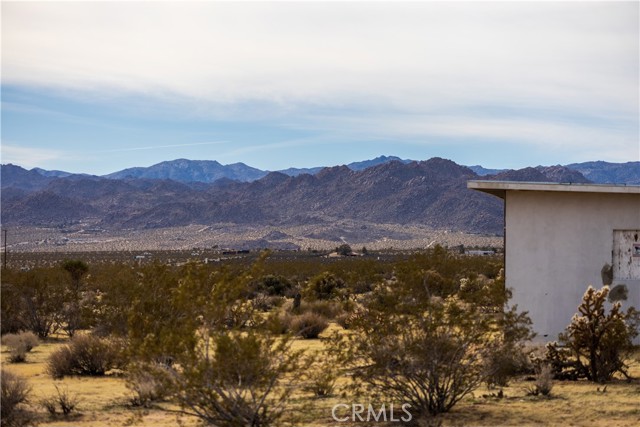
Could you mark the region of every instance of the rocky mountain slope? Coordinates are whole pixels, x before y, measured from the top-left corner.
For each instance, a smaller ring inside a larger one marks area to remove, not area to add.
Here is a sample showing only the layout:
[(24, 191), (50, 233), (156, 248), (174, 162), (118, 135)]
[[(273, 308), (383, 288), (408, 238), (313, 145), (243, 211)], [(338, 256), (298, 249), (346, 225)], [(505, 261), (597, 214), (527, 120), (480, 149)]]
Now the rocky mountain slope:
[[(479, 233), (501, 234), (502, 230), (502, 201), (492, 196), (466, 189), (466, 182), (471, 179), (489, 179), (522, 181), (586, 183), (590, 181), (576, 171), (564, 166), (542, 167), (503, 171), (481, 177), (469, 168), (441, 158), (412, 162), (382, 157), (357, 165), (324, 168), (314, 174), (304, 173), (292, 176), (279, 172), (272, 172), (253, 180), (234, 180), (225, 176), (213, 182), (202, 182), (195, 178), (211, 180), (209, 173), (223, 165), (199, 162), (199, 167), (187, 172), (191, 161), (177, 160), (169, 165), (175, 179), (159, 179), (145, 173), (135, 177), (138, 172), (128, 173), (122, 178), (79, 175), (61, 176), (47, 176), (12, 165), (2, 165), (2, 223), (8, 225), (39, 226), (58, 226), (78, 222), (87, 223), (99, 228), (112, 230), (143, 229), (184, 226), (191, 224), (214, 224), (226, 223), (277, 226), (328, 224), (341, 220), (350, 220), (373, 224), (418, 224), (432, 228)], [(248, 170), (239, 166), (239, 176)], [(181, 164), (185, 174), (178, 173)], [(157, 170), (157, 176), (165, 176)]]
[(386, 162), (356, 172), (345, 166), (326, 168), (314, 175), (304, 174), (293, 177), (275, 171), (260, 179), (250, 182), (225, 181), (221, 183), (189, 185), (178, 181), (139, 178), (109, 179), (99, 177), (73, 176), (58, 178), (34, 178), (35, 184), (29, 185), (29, 179), (35, 172), (3, 166), (3, 190), (12, 196), (3, 202), (2, 219), (4, 224), (43, 225), (65, 224), (70, 221), (89, 220), (103, 228), (152, 228), (225, 222), (259, 224), (304, 224), (330, 222), (336, 219), (356, 219), (369, 222), (400, 224), (419, 223), (436, 228), (493, 233), (501, 232), (501, 200), (465, 188), (467, 180), (479, 177), (473, 171), (448, 160), (436, 158), (421, 162), (403, 163), (399, 161)]
[(586, 178), (596, 183), (624, 183), (634, 185), (640, 185), (640, 161), (629, 162), (625, 163), (610, 163), (602, 161), (589, 162), (572, 164), (567, 165), (568, 168), (578, 171)]

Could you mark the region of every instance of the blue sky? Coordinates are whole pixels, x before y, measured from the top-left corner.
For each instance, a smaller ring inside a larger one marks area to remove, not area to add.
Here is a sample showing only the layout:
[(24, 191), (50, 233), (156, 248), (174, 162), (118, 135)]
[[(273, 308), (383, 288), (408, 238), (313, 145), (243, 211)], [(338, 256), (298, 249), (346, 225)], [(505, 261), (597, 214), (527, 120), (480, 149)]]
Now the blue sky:
[(327, 2), (191, 2), (2, 2), (2, 163), (97, 174), (179, 158), (218, 160), (224, 164), (240, 162), (266, 170), (343, 164), (384, 154), (419, 160), (439, 156), (464, 164), (505, 169), (598, 160), (617, 162), (640, 160), (639, 101), (640, 28), (638, 2)]

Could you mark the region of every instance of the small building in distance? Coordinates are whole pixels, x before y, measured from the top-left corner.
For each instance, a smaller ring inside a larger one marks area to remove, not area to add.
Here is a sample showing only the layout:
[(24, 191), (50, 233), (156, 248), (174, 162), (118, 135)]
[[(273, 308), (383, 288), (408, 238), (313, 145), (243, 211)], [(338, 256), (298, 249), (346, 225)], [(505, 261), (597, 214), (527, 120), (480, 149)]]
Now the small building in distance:
[(640, 310), (640, 186), (587, 184), (568, 184), (476, 180), (468, 182), (468, 188), (491, 194), (504, 199), (505, 231), (505, 272), (506, 286), (514, 291), (511, 304), (517, 304), (520, 311), (528, 311), (539, 341), (554, 341), (570, 322), (588, 285), (598, 288), (604, 285), (610, 285), (609, 301), (621, 301), (624, 307), (634, 306)]

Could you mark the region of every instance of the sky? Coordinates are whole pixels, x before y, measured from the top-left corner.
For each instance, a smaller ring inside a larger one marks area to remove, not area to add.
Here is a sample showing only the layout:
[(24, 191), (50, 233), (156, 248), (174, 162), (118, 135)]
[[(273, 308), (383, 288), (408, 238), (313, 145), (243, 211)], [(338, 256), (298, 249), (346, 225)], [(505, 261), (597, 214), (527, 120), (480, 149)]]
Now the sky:
[(482, 165), (489, 168), (516, 168), (600, 160), (619, 162), (640, 160), (640, 2), (626, 2), (460, 2), (456, 1), (420, 2), (55, 2), (2, 1), (1, 163), (100, 175), (135, 166), (146, 166), (172, 159), (216, 160), (224, 164), (240, 162), (265, 170), (336, 165), (388, 155), (417, 160), (441, 156), (465, 165)]

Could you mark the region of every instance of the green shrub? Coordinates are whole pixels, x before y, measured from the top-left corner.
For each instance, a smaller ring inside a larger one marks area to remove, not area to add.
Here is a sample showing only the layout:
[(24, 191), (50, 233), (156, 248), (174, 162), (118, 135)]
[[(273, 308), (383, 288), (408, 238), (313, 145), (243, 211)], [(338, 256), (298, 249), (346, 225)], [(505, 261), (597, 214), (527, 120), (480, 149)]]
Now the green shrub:
[(326, 300), (344, 298), (345, 284), (343, 280), (328, 272), (324, 272), (314, 277), (310, 280), (305, 293), (307, 298), (313, 300)]
[(291, 282), (283, 276), (270, 275), (266, 275), (261, 278), (256, 287), (258, 292), (263, 292), (271, 296), (285, 296), (291, 290), (293, 286)]
[[(265, 427), (283, 424), (278, 421), (285, 415), (285, 405), (294, 389), (292, 382), (297, 381), (304, 370), (301, 351), (291, 351), (289, 340), (279, 338), (275, 339), (265, 334), (250, 331), (245, 333), (218, 334), (212, 338), (212, 351), (192, 364), (184, 363), (179, 371), (165, 368), (165, 376), (173, 382), (173, 397), (185, 413), (199, 418), (204, 424), (222, 427), (255, 426)], [(163, 371), (155, 371), (160, 377)]]
[(55, 351), (51, 354), (47, 362), (47, 372), (53, 377), (58, 379), (68, 375), (100, 376), (112, 369), (119, 368), (123, 365), (120, 349), (116, 342), (90, 335), (76, 335), (70, 343)]

